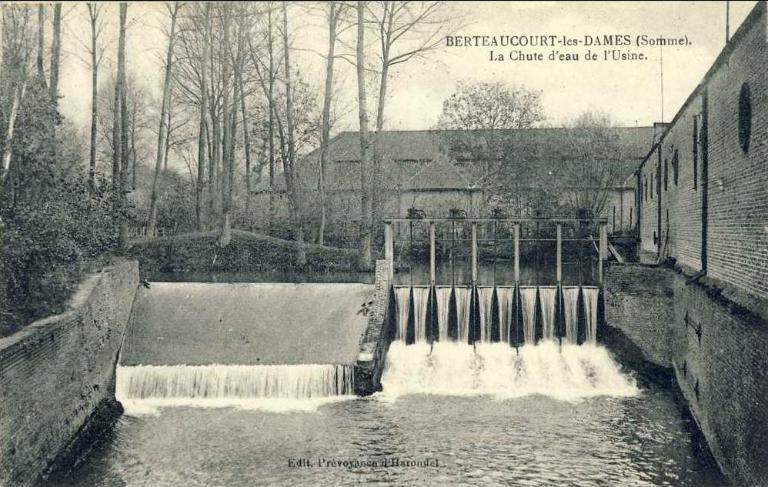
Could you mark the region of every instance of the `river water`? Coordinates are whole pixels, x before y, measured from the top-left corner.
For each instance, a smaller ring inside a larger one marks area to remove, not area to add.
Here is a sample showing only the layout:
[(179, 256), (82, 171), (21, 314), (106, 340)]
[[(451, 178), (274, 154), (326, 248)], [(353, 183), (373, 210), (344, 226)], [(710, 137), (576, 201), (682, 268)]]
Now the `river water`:
[(685, 418), (671, 393), (654, 386), (637, 385), (599, 345), (558, 349), (554, 344), (521, 348), (519, 354), (505, 344), (481, 344), (475, 349), (466, 345), (440, 344), (430, 351), (429, 345), (392, 343), (383, 382), (384, 391), (366, 399), (346, 396), (296, 401), (295, 407), (263, 400), (223, 403), (212, 400), (187, 400), (144, 409), (126, 400), (128, 410), (108, 437), (70, 477), (49, 481), (44, 486), (125, 487), (255, 486), (343, 486), (369, 482), (381, 485), (551, 485), (722, 486), (722, 478), (698, 449), (690, 419)]

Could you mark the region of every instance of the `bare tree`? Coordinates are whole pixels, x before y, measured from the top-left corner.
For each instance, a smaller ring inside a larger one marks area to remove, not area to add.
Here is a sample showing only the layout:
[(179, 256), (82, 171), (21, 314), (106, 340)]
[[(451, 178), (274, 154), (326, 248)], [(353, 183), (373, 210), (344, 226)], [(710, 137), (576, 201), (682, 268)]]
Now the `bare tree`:
[(89, 162), (89, 174), (88, 179), (91, 190), (95, 190), (96, 151), (97, 143), (98, 107), (98, 70), (104, 54), (104, 49), (100, 47), (100, 39), (103, 33), (104, 25), (104, 20), (102, 14), (103, 4), (99, 2), (90, 2), (86, 4), (91, 35), (89, 52), (90, 56), (91, 78), (91, 116), (90, 139)]
[(611, 189), (621, 183), (621, 179), (632, 170), (626, 167), (617, 130), (608, 115), (600, 112), (584, 112), (575, 119), (568, 132), (568, 161), (560, 166), (562, 177), (571, 189), (566, 193), (568, 201), (575, 210), (585, 210), (594, 216), (600, 215), (604, 208)]
[(55, 107), (58, 102), (58, 95), (59, 73), (61, 46), (62, 7), (61, 2), (56, 2), (54, 6), (52, 43), (51, 47), (50, 64), (50, 81), (49, 85), (50, 97)]
[(361, 216), (359, 229), (360, 237), (360, 245), (359, 266), (364, 269), (370, 268), (372, 263), (372, 234), (369, 189), (369, 169), (371, 165), (371, 156), (369, 135), (367, 101), (365, 78), (365, 2), (357, 1), (357, 34), (356, 59), (358, 94), (358, 105), (360, 150), (361, 204)]
[(522, 212), (523, 207), (521, 181), (526, 179), (528, 169), (520, 147), (514, 147), (514, 135), (509, 131), (533, 127), (544, 118), (539, 92), (520, 86), (510, 86), (500, 82), (459, 82), (456, 91), (444, 101), (438, 127), (448, 130), (445, 142), (451, 152), (472, 159), (474, 178), (473, 183), (483, 190), (483, 205), (491, 193), (495, 195), (507, 193), (512, 188), (511, 197), (515, 198), (518, 211)]
[(222, 121), (223, 131), (221, 144), (222, 148), (222, 183), (221, 187), (222, 205), (222, 221), (221, 232), (218, 242), (221, 247), (228, 245), (231, 240), (231, 186), (233, 182), (230, 176), (230, 170), (232, 142), (232, 127), (230, 121), (230, 114), (231, 110), (230, 103), (231, 60), (229, 55), (230, 43), (231, 11), (232, 5), (225, 4), (221, 6), (222, 10), (221, 14), (223, 46), (225, 52), (221, 60), (222, 68), (221, 72), (222, 86)]
[(155, 168), (150, 199), (150, 205), (147, 234), (151, 237), (156, 236), (157, 216), (158, 183), (159, 175), (163, 167), (165, 158), (169, 124), (168, 119), (168, 112), (170, 108), (172, 66), (175, 40), (176, 36), (176, 22), (180, 7), (179, 2), (174, 2), (172, 5), (168, 4), (166, 6), (170, 20), (170, 28), (168, 38), (168, 45), (166, 54), (164, 82), (159, 124), (158, 133)]
[(331, 1), (328, 5), (327, 19), (328, 23), (328, 49), (326, 57), (326, 71), (321, 131), (320, 164), (318, 182), (318, 188), (321, 205), (320, 221), (317, 238), (317, 244), (324, 245), (325, 231), (328, 209), (328, 203), (325, 189), (327, 172), (330, 156), (330, 149), (329, 145), (331, 124), (331, 107), (333, 95), (335, 50), (340, 21), (348, 6), (340, 2)]
[(284, 55), (284, 80), (285, 84), (287, 139), (287, 151), (283, 160), (283, 170), (292, 210), (292, 214), (294, 222), (294, 236), (297, 242), (297, 264), (302, 267), (306, 262), (306, 254), (304, 249), (303, 226), (302, 228), (300, 205), (298, 192), (297, 161), (295, 138), (295, 120), (293, 102), (293, 89), (291, 81), (290, 47), (288, 25), (287, 7), (284, 1), (282, 7), (283, 22), (282, 27), (282, 32)]
[(2, 181), (6, 181), (11, 171), (12, 159), (12, 149), (14, 138), (15, 126), (20, 106), (25, 96), (28, 83), (28, 70), (30, 59), (30, 41), (28, 33), (28, 27), (30, 19), (29, 5), (2, 5), (2, 39), (3, 43), (2, 56), (2, 73), (4, 90), (10, 94), (9, 107), (5, 107), (4, 112), (8, 113), (6, 121), (6, 128), (4, 140), (2, 164)]
[(382, 149), (378, 135), (384, 128), (389, 76), (394, 67), (416, 58), (424, 57), (427, 53), (443, 45), (445, 36), (456, 29), (456, 23), (450, 17), (446, 9), (447, 3), (442, 1), (424, 2), (400, 1), (376, 1), (367, 3), (367, 9), (378, 37), (379, 50), (378, 55), (379, 87), (373, 147), (373, 156), (371, 200), (371, 214), (372, 224), (378, 224), (381, 218), (381, 203), (383, 190), (381, 181)]
[(44, 62), (45, 28), (45, 12), (46, 8), (44, 3), (39, 3), (38, 8), (37, 43), (38, 41), (37, 50), (37, 59), (36, 61), (38, 78), (43, 82), (45, 82)]
[(208, 128), (207, 123), (208, 95), (207, 76), (208, 54), (210, 47), (210, 4), (206, 3), (204, 8), (203, 25), (197, 24), (203, 29), (202, 52), (199, 62), (200, 66), (200, 107), (198, 139), (198, 157), (196, 191), (196, 225), (198, 230), (203, 230), (204, 226), (203, 207), (203, 195), (205, 187), (205, 177), (206, 157), (208, 149), (207, 140), (207, 134)]
[(127, 243), (127, 222), (124, 214), (126, 210), (126, 167), (128, 163), (128, 149), (127, 145), (128, 133), (127, 121), (126, 74), (126, 31), (127, 3), (120, 3), (119, 20), (118, 58), (114, 101), (113, 136), (112, 172), (114, 195), (114, 207), (115, 217), (119, 227), (119, 245), (123, 248)]

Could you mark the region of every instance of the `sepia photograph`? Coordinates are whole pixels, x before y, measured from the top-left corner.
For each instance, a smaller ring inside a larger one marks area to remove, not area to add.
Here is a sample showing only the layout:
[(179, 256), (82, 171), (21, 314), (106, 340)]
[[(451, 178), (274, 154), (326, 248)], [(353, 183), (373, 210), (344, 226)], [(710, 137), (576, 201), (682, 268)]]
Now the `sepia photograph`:
[(0, 1), (0, 487), (182, 487), (503, 486), (768, 487), (768, 5), (767, 1), (275, 1)]

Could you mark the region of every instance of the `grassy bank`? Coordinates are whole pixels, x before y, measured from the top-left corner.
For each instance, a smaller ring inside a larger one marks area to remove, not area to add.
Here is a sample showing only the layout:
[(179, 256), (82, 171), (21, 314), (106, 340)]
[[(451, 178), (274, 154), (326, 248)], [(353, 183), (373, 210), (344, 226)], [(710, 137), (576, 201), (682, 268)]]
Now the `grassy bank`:
[(228, 273), (263, 272), (353, 272), (357, 270), (355, 251), (310, 244), (303, 244), (307, 262), (303, 265), (298, 264), (298, 244), (294, 241), (290, 241), (239, 230), (232, 230), (232, 241), (226, 247), (220, 247), (218, 243), (219, 233), (214, 231), (185, 234), (134, 243), (126, 252), (133, 258), (139, 260), (143, 275), (170, 274)]

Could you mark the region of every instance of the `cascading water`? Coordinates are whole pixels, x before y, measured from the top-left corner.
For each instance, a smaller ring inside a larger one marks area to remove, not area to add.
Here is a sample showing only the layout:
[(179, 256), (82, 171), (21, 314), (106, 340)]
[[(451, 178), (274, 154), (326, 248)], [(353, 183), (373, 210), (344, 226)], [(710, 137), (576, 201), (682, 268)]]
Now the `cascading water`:
[(452, 287), (436, 287), (436, 294), (438, 319), (439, 339), (440, 341), (444, 341), (448, 339), (448, 330), (449, 310), (451, 293)]
[(565, 333), (567, 342), (573, 344), (577, 344), (578, 330), (578, 302), (580, 287), (563, 287), (564, 310)]
[(584, 304), (586, 327), (586, 342), (592, 344), (596, 343), (597, 339), (596, 335), (597, 325), (598, 295), (599, 291), (597, 287), (582, 287), (582, 291), (584, 299)]
[(417, 341), (421, 341), (426, 339), (426, 324), (429, 293), (430, 289), (422, 287), (413, 287), (414, 305), (414, 317), (415, 339)]
[(539, 289), (539, 295), (541, 310), (543, 334), (543, 338), (546, 340), (555, 340), (555, 305), (557, 288), (552, 286), (541, 286)]
[(431, 347), (423, 343), (407, 346), (401, 342), (392, 342), (387, 357), (387, 363), (382, 377), (383, 397), (391, 398), (409, 394), (471, 395), (489, 395), (499, 398), (509, 398), (537, 394), (564, 400), (575, 400), (596, 396), (633, 396), (639, 393), (634, 381), (622, 374), (618, 365), (604, 347), (595, 345), (559, 345), (553, 342), (543, 342), (537, 345), (521, 347), (518, 353), (505, 343), (479, 343), (474, 347), (462, 343), (440, 342)]
[[(564, 286), (562, 290), (563, 302), (564, 343), (575, 344), (582, 342), (593, 344), (597, 342), (597, 320), (599, 288), (595, 287)], [(524, 345), (536, 345), (537, 305), (540, 309), (541, 327), (538, 333), (543, 340), (557, 340), (559, 335), (556, 326), (557, 288), (553, 286), (521, 286), (519, 290)], [(486, 287), (477, 287), (480, 325), (480, 342), (490, 342), (497, 331), (502, 342), (508, 342), (514, 309), (514, 287)], [(430, 288), (425, 287), (397, 287), (395, 291), (397, 310), (397, 329), (399, 340), (406, 341), (411, 302), (411, 291), (413, 295), (415, 342), (425, 341)], [(467, 343), (469, 334), (471, 289), (464, 287), (455, 288), (458, 329), (458, 342)], [(436, 287), (437, 321), (440, 341), (449, 341), (448, 328), (451, 312), (451, 287)], [(584, 327), (579, 338), (580, 293), (583, 297)], [(498, 305), (498, 316), (493, 316), (495, 292)], [(496, 319), (499, 325), (497, 330), (491, 329)]]
[(535, 336), (535, 323), (537, 291), (537, 287), (520, 287), (521, 302), (523, 313), (523, 327), (525, 344), (529, 344), (531, 345), (536, 343)]
[(465, 287), (456, 287), (455, 289), (458, 324), (458, 341), (462, 343), (467, 343), (469, 334), (470, 312), (470, 297), (471, 299), (470, 289)]
[(507, 342), (509, 335), (509, 331), (511, 320), (511, 315), (513, 303), (513, 298), (514, 288), (503, 287), (499, 287), (496, 289), (499, 312), (499, 320), (501, 335), (501, 342)]
[(349, 365), (319, 364), (298, 364), (294, 365), (203, 365), (199, 366), (179, 365), (168, 366), (148, 365), (125, 367), (117, 367), (116, 397), (124, 406), (127, 412), (139, 414), (156, 413), (159, 407), (185, 406), (200, 407), (236, 407), (246, 409), (265, 409), (278, 411), (313, 409), (326, 402), (340, 399), (344, 396), (354, 397), (353, 367)]
[(481, 328), (481, 341), (491, 341), (493, 321), (492, 312), (493, 314), (493, 299), (494, 287), (479, 287), (480, 324)]
[(410, 288), (406, 287), (399, 288), (395, 288), (395, 296), (397, 308), (398, 320), (398, 337), (403, 341), (406, 339), (408, 322), (410, 307)]

